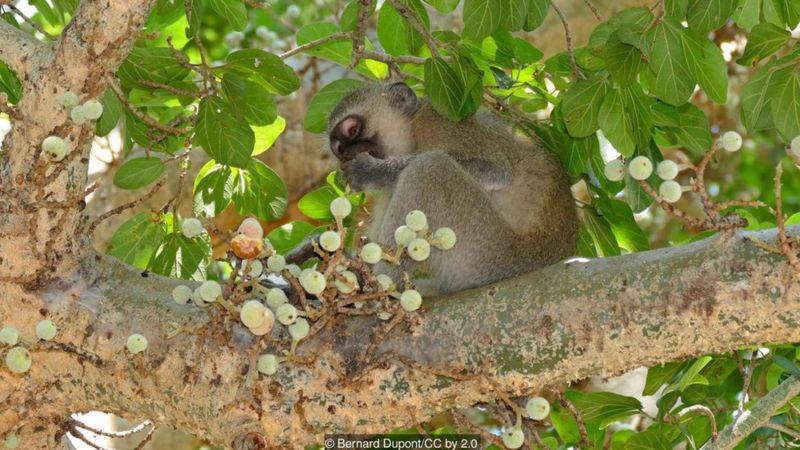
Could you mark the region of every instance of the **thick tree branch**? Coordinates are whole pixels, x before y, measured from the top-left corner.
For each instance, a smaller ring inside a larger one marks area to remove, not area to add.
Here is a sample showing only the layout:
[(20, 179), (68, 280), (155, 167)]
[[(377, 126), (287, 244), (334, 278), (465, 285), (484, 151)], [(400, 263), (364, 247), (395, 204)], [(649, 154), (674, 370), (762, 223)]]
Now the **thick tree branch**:
[(0, 61), (4, 62), (16, 72), (20, 79), (24, 79), (29, 71), (29, 61), (35, 54), (47, 46), (30, 35), (12, 25), (4, 20), (0, 20)]
[[(0, 416), (0, 434), (20, 421), (22, 434), (62, 411), (100, 409), (193, 431), (216, 443), (231, 445), (252, 432), (273, 444), (294, 448), (316, 441), (326, 432), (377, 432), (408, 424), (411, 416), (423, 421), (442, 410), (497, 398), (501, 389), (508, 395), (528, 394), (591, 375), (614, 375), (636, 367), (767, 343), (800, 342), (800, 288), (794, 280), (794, 271), (783, 257), (761, 250), (749, 237), (774, 243), (777, 231), (723, 235), (680, 247), (554, 266), (493, 285), (427, 301), (425, 311), (396, 327), (375, 346), (385, 324), (371, 317), (360, 316), (334, 322), (298, 347), (300, 362), (282, 363), (274, 377), (256, 375), (253, 363), (259, 354), (288, 348), (283, 326), (267, 338), (256, 338), (223, 313), (174, 304), (169, 293), (180, 282), (144, 273), (98, 255), (95, 269), (74, 273), (61, 284), (40, 292), (29, 292), (12, 283), (0, 284), (0, 289), (17, 302), (0, 303), (0, 317), (29, 335), (42, 314), (63, 324), (56, 341), (81, 348), (82, 355), (63, 349), (33, 350), (34, 366), (25, 379), (1, 372), (0, 395), (12, 405), (25, 405), (29, 395), (36, 395), (38, 409), (14, 408)], [(143, 333), (151, 343), (147, 354), (132, 356), (123, 351), (128, 334)]]

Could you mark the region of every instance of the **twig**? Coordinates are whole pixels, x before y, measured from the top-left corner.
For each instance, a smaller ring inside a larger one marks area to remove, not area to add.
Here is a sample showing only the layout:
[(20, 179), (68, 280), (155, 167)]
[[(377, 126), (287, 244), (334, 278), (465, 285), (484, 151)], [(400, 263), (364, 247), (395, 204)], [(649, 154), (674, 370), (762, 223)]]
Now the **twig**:
[(649, 195), (666, 211), (674, 216), (679, 218), (685, 222), (687, 226), (698, 229), (703, 231), (716, 228), (711, 221), (698, 219), (691, 216), (667, 202), (649, 185), (646, 180), (640, 180), (639, 184), (645, 192)]
[(712, 442), (716, 440), (718, 435), (716, 419), (714, 413), (709, 408), (704, 405), (698, 404), (693, 405), (683, 409), (677, 413), (677, 417), (680, 418), (687, 414), (696, 412), (706, 416), (709, 418), (711, 426), (711, 440)]
[(800, 377), (792, 375), (771, 391), (758, 400), (752, 407), (743, 414), (737, 417), (735, 421), (720, 432), (716, 441), (706, 443), (700, 450), (727, 450), (735, 448), (742, 440), (762, 426), (766, 426), (774, 412), (800, 393)]
[(361, 52), (361, 58), (371, 59), (389, 64), (396, 63), (402, 63), (422, 65), (426, 62), (425, 58), (410, 56), (394, 56), (384, 53), (366, 49)]
[(119, 83), (114, 76), (110, 75), (107, 78), (108, 84), (119, 99), (131, 113), (146, 124), (151, 127), (172, 135), (179, 136), (185, 133), (187, 130), (164, 125), (159, 122), (150, 116), (144, 113), (133, 105), (124, 93)]
[(298, 53), (311, 49), (329, 42), (349, 38), (351, 34), (350, 32), (338, 32), (306, 43), (298, 46), (285, 52), (280, 55), (280, 58), (285, 59)]
[(203, 92), (196, 92), (178, 88), (170, 85), (151, 81), (149, 80), (138, 80), (138, 84), (159, 89), (165, 90), (180, 96), (197, 97), (203, 94)]
[(52, 40), (56, 40), (57, 36), (51, 34), (46, 31), (37, 23), (28, 17), (12, 3), (9, 3), (5, 5), (10, 9), (25, 22), (35, 29), (37, 31), (48, 38)]
[(369, 17), (372, 1), (373, 0), (359, 0), (356, 27), (352, 34), (352, 38), (353, 44), (351, 58), (349, 68), (353, 69), (359, 61), (365, 48), (365, 39), (366, 23)]
[(590, 9), (599, 22), (603, 22), (604, 20), (602, 14), (598, 11), (597, 7), (593, 4), (592, 0), (584, 0), (584, 2)]
[(576, 407), (559, 391), (552, 391), (561, 404), (570, 411), (577, 423), (581, 439), (579, 445), (585, 447), (591, 447), (591, 445), (583, 419)]
[(800, 432), (797, 431), (783, 425), (771, 422), (769, 422), (764, 426), (780, 432), (786, 434), (790, 436), (794, 439), (800, 441)]
[(577, 64), (576, 59), (573, 48), (572, 41), (572, 36), (569, 27), (569, 25), (564, 14), (554, 1), (551, 1), (551, 6), (556, 13), (559, 17), (565, 30), (565, 34), (567, 50), (570, 61), (572, 68), (573, 73), (573, 77), (576, 81), (579, 76), (579, 70)]
[(98, 216), (88, 227), (88, 235), (91, 235), (98, 225), (108, 218), (112, 216), (139, 205), (155, 195), (158, 190), (165, 184), (167, 178), (162, 178), (153, 186), (149, 192), (142, 196), (122, 205), (116, 207)]
[(775, 182), (775, 199), (776, 203), (775, 214), (778, 231), (778, 245), (781, 251), (791, 265), (795, 270), (797, 274), (800, 274), (800, 261), (795, 251), (792, 247), (792, 241), (787, 236), (785, 228), (785, 218), (782, 211), (782, 185), (781, 181), (782, 173), (782, 163), (778, 163), (776, 167)]

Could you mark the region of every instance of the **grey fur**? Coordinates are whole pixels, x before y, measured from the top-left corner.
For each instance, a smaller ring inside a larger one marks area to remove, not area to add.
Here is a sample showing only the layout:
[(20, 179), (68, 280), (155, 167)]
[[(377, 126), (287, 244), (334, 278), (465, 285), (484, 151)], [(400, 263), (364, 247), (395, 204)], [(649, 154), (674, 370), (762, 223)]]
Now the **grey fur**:
[(363, 122), (357, 149), (360, 153), (352, 159), (343, 162), (341, 168), (345, 178), (353, 189), (372, 191), (377, 197), (368, 237), (382, 244), (394, 246), (394, 230), (402, 224), (408, 211), (419, 209), (427, 215), (431, 231), (444, 226), (452, 228), (458, 237), (455, 247), (448, 251), (433, 250), (429, 259), (421, 264), (409, 260), (398, 268), (382, 262), (375, 271), (389, 274), (400, 282), (403, 271), (410, 274), (423, 295), (434, 295), (482, 285), (554, 263), (575, 252), (577, 236), (577, 218), (567, 175), (554, 155), (542, 146), (515, 134), (508, 125), (485, 113), (479, 113), (458, 123), (452, 122), (439, 115), (427, 101), (418, 99), (405, 85), (372, 85), (347, 94), (331, 113), (329, 133), (345, 118), (357, 115)]

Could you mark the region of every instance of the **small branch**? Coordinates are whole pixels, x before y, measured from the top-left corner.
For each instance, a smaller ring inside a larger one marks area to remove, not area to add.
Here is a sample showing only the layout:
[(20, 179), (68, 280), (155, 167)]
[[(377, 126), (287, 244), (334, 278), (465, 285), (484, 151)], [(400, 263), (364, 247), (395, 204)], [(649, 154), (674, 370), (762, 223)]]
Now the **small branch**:
[(565, 34), (567, 50), (570, 61), (572, 68), (573, 73), (573, 77), (576, 81), (578, 78), (580, 73), (577, 64), (576, 59), (573, 48), (572, 40), (572, 36), (570, 31), (568, 22), (565, 16), (561, 10), (556, 4), (555, 2), (551, 1), (551, 6), (556, 13), (559, 17), (565, 30)]
[(120, 213), (126, 210), (137, 206), (154, 196), (159, 189), (165, 184), (167, 178), (162, 178), (154, 185), (148, 193), (129, 202), (114, 208), (100, 215), (89, 225), (87, 234), (92, 235), (97, 226), (105, 220), (112, 216)]
[(571, 412), (577, 424), (581, 438), (580, 445), (586, 448), (591, 447), (591, 442), (589, 439), (587, 431), (581, 415), (575, 406), (559, 391), (554, 391), (554, 394), (562, 405)]
[(329, 42), (349, 38), (351, 34), (350, 32), (338, 32), (309, 42), (289, 50), (281, 54), (279, 58), (285, 59), (298, 53), (311, 49)]
[(42, 28), (39, 24), (32, 20), (20, 11), (12, 2), (6, 5), (9, 8), (18, 16), (29, 25), (38, 32), (50, 39), (53, 40), (57, 39), (57, 37), (49, 33)]
[(776, 205), (775, 214), (778, 231), (778, 245), (781, 251), (795, 271), (800, 275), (800, 261), (795, 250), (792, 247), (792, 241), (787, 236), (785, 228), (785, 218), (782, 211), (782, 183), (781, 181), (783, 168), (781, 163), (777, 163), (774, 183), (775, 187), (775, 197)]
[(800, 432), (797, 431), (783, 425), (771, 422), (768, 422), (765, 426), (772, 429), (777, 431), (788, 435), (794, 439), (800, 441)]
[(646, 180), (640, 180), (639, 184), (645, 192), (649, 195), (668, 213), (684, 221), (687, 226), (701, 230), (705, 230), (714, 229), (715, 227), (711, 221), (698, 219), (691, 216), (667, 202), (652, 188)]
[(708, 417), (710, 421), (711, 427), (711, 441), (713, 442), (717, 439), (718, 433), (716, 419), (714, 413), (709, 408), (704, 405), (696, 404), (683, 409), (677, 413), (677, 417), (680, 418), (687, 414), (694, 413), (699, 413)]
[(184, 134), (186, 130), (162, 124), (150, 116), (140, 110), (133, 105), (124, 93), (117, 79), (113, 75), (107, 76), (109, 86), (119, 99), (131, 113), (146, 124), (151, 127), (172, 135), (178, 136)]
[(366, 49), (361, 52), (361, 58), (371, 59), (389, 64), (396, 63), (413, 64), (422, 65), (426, 62), (426, 58), (411, 56), (394, 56), (384, 53)]
[(597, 7), (593, 4), (592, 0), (584, 0), (584, 2), (590, 9), (598, 21), (603, 22), (604, 20), (602, 14), (598, 11)]
[(21, 80), (26, 80), (25, 74), (29, 72), (29, 62), (32, 57), (45, 49), (46, 45), (36, 39), (32, 36), (18, 29), (4, 20), (0, 20), (0, 59), (4, 62), (13, 70), (14, 70)]
[(180, 96), (186, 96), (195, 98), (203, 94), (203, 92), (191, 91), (174, 87), (170, 85), (151, 81), (149, 80), (140, 80), (136, 83), (146, 86), (164, 90)]
[(720, 432), (716, 441), (706, 443), (700, 450), (727, 450), (735, 448), (742, 440), (762, 426), (769, 426), (769, 420), (774, 412), (800, 393), (800, 378), (796, 376), (790, 376), (774, 389), (758, 400), (751, 408), (741, 415), (730, 425)]
[(366, 23), (369, 17), (371, 6), (371, 0), (359, 0), (357, 20), (356, 27), (352, 34), (353, 45), (349, 69), (353, 69), (360, 59), (361, 55), (365, 48), (365, 39)]

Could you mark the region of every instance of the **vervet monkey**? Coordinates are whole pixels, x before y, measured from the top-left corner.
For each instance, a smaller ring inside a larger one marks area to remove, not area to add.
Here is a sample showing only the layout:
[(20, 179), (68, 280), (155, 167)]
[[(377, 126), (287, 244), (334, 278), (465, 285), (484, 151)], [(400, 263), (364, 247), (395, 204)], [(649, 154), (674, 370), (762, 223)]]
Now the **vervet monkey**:
[(383, 263), (376, 267), (376, 272), (390, 274), (399, 284), (403, 272), (408, 272), (423, 295), (435, 295), (474, 287), (546, 266), (573, 254), (576, 250), (577, 224), (575, 205), (571, 195), (568, 176), (555, 156), (540, 144), (519, 136), (506, 124), (487, 113), (480, 112), (459, 122), (452, 122), (436, 112), (430, 103), (417, 97), (412, 89), (403, 82), (374, 84), (347, 93), (331, 113), (328, 132), (331, 150), (340, 161), (344, 179), (352, 189), (375, 193), (376, 199), (368, 235), (370, 240), (394, 247), (394, 233), (412, 209), (426, 213), (431, 231), (446, 226), (455, 230), (457, 242), (451, 250), (431, 252), (429, 259), (420, 263), (409, 261), (398, 267)]

